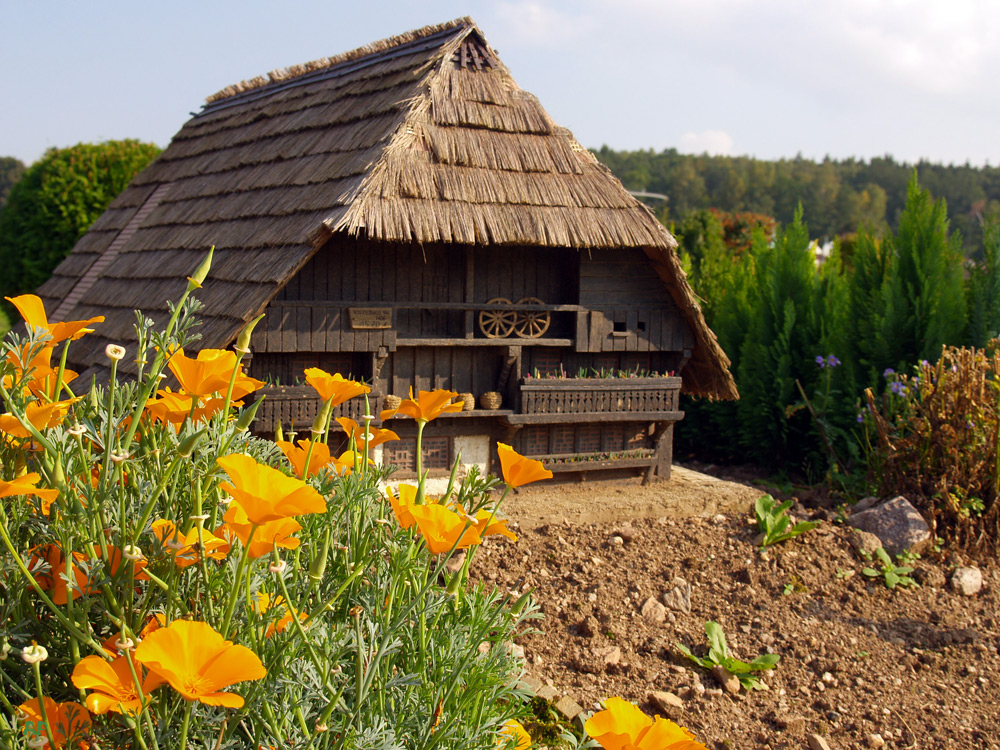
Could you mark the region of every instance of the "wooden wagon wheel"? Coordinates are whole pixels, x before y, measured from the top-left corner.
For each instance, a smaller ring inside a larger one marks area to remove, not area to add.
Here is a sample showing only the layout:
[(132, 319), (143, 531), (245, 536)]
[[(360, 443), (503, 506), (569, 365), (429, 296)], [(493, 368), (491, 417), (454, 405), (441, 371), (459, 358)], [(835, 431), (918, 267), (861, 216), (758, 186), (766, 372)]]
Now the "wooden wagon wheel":
[[(528, 338), (539, 338), (549, 329), (551, 318), (549, 311), (517, 311), (514, 329), (518, 336)], [(518, 305), (528, 304), (533, 305), (543, 305), (543, 301), (534, 297), (525, 297), (518, 301)]]
[[(485, 336), (492, 339), (508, 337), (513, 332), (517, 316), (516, 310), (484, 310), (480, 311), (478, 320), (480, 329)], [(511, 300), (504, 298), (494, 298), (487, 301), (487, 305), (512, 305)]]

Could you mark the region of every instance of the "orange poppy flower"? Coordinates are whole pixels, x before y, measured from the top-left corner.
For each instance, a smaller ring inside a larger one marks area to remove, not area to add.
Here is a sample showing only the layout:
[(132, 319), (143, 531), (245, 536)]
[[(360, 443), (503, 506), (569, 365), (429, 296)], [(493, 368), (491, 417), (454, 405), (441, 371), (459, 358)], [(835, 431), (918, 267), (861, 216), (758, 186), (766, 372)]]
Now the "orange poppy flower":
[(239, 400), (264, 386), (263, 382), (250, 377), (244, 374), (235, 352), (215, 349), (205, 349), (199, 352), (195, 359), (186, 356), (182, 348), (174, 350), (168, 363), (169, 368), (177, 379), (184, 391), (195, 396), (203, 397), (217, 393), (226, 394), (234, 369), (237, 373), (232, 396), (233, 401)]
[[(39, 401), (33, 401), (25, 404), (25, 418), (40, 432), (58, 425), (64, 420), (71, 406), (81, 399), (77, 397), (68, 400), (49, 403), (43, 403)], [(16, 416), (10, 413), (0, 415), (0, 430), (14, 437), (27, 438), (32, 435)]]
[[(196, 398), (190, 394), (181, 392), (174, 392), (169, 389), (157, 390), (157, 397), (148, 399), (145, 405), (145, 410), (154, 419), (178, 428), (190, 417), (197, 421), (209, 419), (221, 410), (224, 404), (224, 398), (210, 398), (201, 406), (196, 405), (192, 413), (192, 405), (196, 403)], [(239, 405), (237, 401), (233, 405)]]
[[(42, 698), (46, 716), (53, 735), (50, 739), (52, 750), (60, 750), (72, 745), (84, 750), (90, 747), (90, 742), (83, 739), (90, 732), (92, 724), (90, 716), (84, 707), (74, 702), (57, 703), (47, 696)], [(24, 736), (29, 739), (47, 737), (46, 729), (38, 699), (34, 698), (18, 706), (17, 710), (20, 721), (24, 723), (23, 732)]]
[[(28, 566), (42, 590), (51, 592), (51, 600), (59, 606), (68, 603), (69, 589), (66, 578), (66, 566), (62, 550), (58, 545), (50, 544), (32, 548)], [(85, 594), (93, 594), (99, 590), (92, 584), (92, 580), (99, 580), (101, 576), (89, 576), (87, 571), (81, 568), (80, 563), (86, 564), (88, 569), (92, 569), (95, 564), (101, 557), (101, 548), (95, 544), (89, 549), (90, 555), (79, 552), (73, 552), (73, 571), (75, 582), (72, 594), (74, 601)], [(108, 545), (110, 574), (115, 576), (123, 563), (123, 557), (119, 548)], [(143, 572), (146, 564), (144, 560), (133, 561), (134, 580), (148, 580), (148, 576)], [(48, 565), (48, 572), (41, 569), (42, 565)]]
[(606, 750), (707, 750), (704, 745), (695, 741), (692, 733), (673, 722), (659, 717), (652, 719), (646, 715), (635, 705), (620, 698), (608, 698), (605, 702), (605, 710), (596, 714), (585, 722), (585, 731)]
[(354, 420), (347, 417), (337, 417), (336, 421), (350, 438), (354, 439), (359, 452), (363, 452), (366, 444), (369, 449), (393, 440), (399, 440), (399, 436), (391, 430), (369, 427), (366, 441), (366, 432)]
[(75, 340), (92, 331), (88, 326), (105, 320), (104, 316), (97, 316), (86, 320), (55, 323), (49, 323), (42, 300), (34, 294), (26, 294), (14, 298), (4, 297), (17, 308), (27, 325), (48, 331), (52, 339), (51, 343), (55, 344), (67, 339)]
[[(300, 546), (301, 540), (293, 535), (302, 529), (301, 525), (293, 518), (282, 518), (259, 525), (255, 530), (248, 549), (248, 557), (253, 560), (269, 554), (273, 548), (295, 549)], [(223, 525), (216, 530), (216, 536), (239, 539), (246, 546), (253, 528), (243, 508), (234, 502), (226, 512)]]
[(41, 498), (41, 510), (43, 514), (48, 515), (52, 504), (58, 496), (58, 489), (39, 488), (35, 486), (40, 479), (40, 473), (29, 473), (10, 481), (0, 480), (0, 498), (24, 495), (33, 495)]
[[(52, 397), (57, 370), (50, 365), (54, 345), (49, 345), (39, 349), (25, 342), (19, 352), (13, 350), (8, 353), (6, 359), (12, 366), (16, 374), (13, 378), (9, 376), (5, 377), (3, 381), (5, 387), (10, 388), (16, 380), (27, 374), (30, 379), (22, 384), (33, 394), (37, 397)], [(63, 373), (62, 383), (66, 384), (77, 378), (77, 373), (67, 368)]]
[[(86, 698), (86, 707), (92, 713), (100, 715), (110, 712), (134, 715), (141, 711), (142, 703), (135, 685), (128, 660), (133, 657), (129, 651), (109, 662), (98, 656), (87, 656), (75, 665), (71, 679), (76, 688), (93, 691)], [(163, 677), (152, 672), (148, 672), (142, 679), (142, 691), (145, 696), (165, 682)], [(137, 675), (142, 676), (142, 668), (133, 662)]]
[(517, 720), (510, 719), (505, 722), (500, 731), (496, 744), (498, 750), (508, 748), (511, 750), (528, 750), (531, 746), (531, 737), (524, 728)]
[(524, 457), (517, 453), (511, 446), (498, 442), (498, 453), (501, 464), (502, 472), (505, 483), (511, 487), (516, 488), (535, 481), (552, 478), (552, 472), (544, 468), (541, 461)]
[[(480, 536), (484, 538), (491, 535), (502, 535), (516, 542), (518, 536), (507, 527), (508, 520), (499, 518), (490, 511), (485, 509), (480, 509), (475, 516), (475, 527)], [(465, 515), (465, 512), (461, 505), (457, 505), (457, 510), (460, 515)]]
[(416, 522), (410, 510), (414, 503), (417, 494), (418, 488), (415, 486), (407, 484), (400, 484), (397, 489), (398, 495), (394, 494), (391, 487), (386, 487), (386, 493), (398, 522), (403, 529), (408, 529)]
[(241, 708), (245, 700), (237, 694), (219, 691), (224, 687), (243, 681), (262, 679), (266, 674), (266, 670), (257, 655), (249, 649), (226, 640), (207, 623), (187, 620), (176, 620), (167, 627), (155, 630), (140, 643), (135, 652), (135, 659), (161, 677), (187, 700), (196, 700), (208, 705)]
[[(331, 464), (335, 472), (339, 476), (346, 476), (351, 474), (354, 470), (355, 466), (359, 466), (364, 462), (363, 454), (355, 451), (346, 451), (339, 456), (332, 459)], [(370, 457), (367, 464), (372, 467), (375, 463)]]
[(176, 565), (182, 569), (190, 566), (200, 561), (200, 551), (204, 551), (205, 557), (209, 559), (221, 560), (225, 559), (231, 548), (229, 542), (213, 534), (206, 529), (202, 529), (200, 541), (197, 527), (192, 527), (186, 534), (182, 534), (177, 528), (173, 522), (163, 519), (159, 519), (150, 525), (154, 535), (166, 549), (172, 553)]
[(429, 550), (435, 554), (446, 552), (452, 549), (464, 549), (482, 542), (482, 540), (474, 524), (470, 524), (466, 516), (460, 515), (438, 503), (411, 505), (409, 511), (419, 528)]
[(270, 521), (310, 513), (321, 513), (326, 511), (326, 502), (318, 492), (300, 479), (286, 475), (276, 469), (259, 463), (251, 457), (243, 454), (233, 454), (216, 459), (233, 483), (222, 482), (219, 486), (223, 491), (228, 492), (243, 509), (251, 523), (259, 526)]
[[(292, 466), (297, 476), (304, 479), (308, 477), (317, 475), (319, 471), (333, 460), (328, 446), (321, 442), (315, 442), (308, 440), (297, 440), (297, 446), (289, 441), (276, 440), (275, 444), (280, 448)], [(304, 468), (307, 454), (309, 457), (308, 473)], [(309, 447), (312, 446), (312, 453), (309, 455)]]
[(413, 399), (413, 393), (411, 387), (409, 399), (403, 400), (398, 409), (383, 410), (380, 414), (380, 419), (384, 421), (400, 414), (414, 419), (419, 422), (429, 422), (444, 413), (462, 412), (463, 403), (449, 403), (458, 395), (456, 392), (440, 389), (432, 391), (419, 391), (417, 399)]
[(319, 368), (309, 368), (304, 370), (307, 383), (313, 387), (324, 402), (331, 401), (332, 406), (336, 406), (354, 397), (365, 394), (370, 393), (370, 387), (360, 382), (345, 379), (338, 373), (332, 375)]
[[(276, 633), (280, 633), (287, 629), (295, 615), (294, 610), (290, 608), (281, 596), (272, 597), (265, 592), (257, 592), (254, 608), (258, 613), (263, 614), (273, 608), (280, 607), (284, 610), (284, 614), (279, 620), (270, 622), (265, 631), (265, 638), (269, 638)], [(301, 621), (307, 619), (307, 613), (297, 613)]]

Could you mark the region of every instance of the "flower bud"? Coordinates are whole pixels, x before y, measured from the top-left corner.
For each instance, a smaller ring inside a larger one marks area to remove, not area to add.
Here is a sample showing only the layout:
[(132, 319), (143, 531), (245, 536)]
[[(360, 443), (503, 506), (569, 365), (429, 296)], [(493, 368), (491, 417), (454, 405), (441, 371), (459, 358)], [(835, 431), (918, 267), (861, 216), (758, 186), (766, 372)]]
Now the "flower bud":
[(263, 402), (263, 396), (256, 399), (253, 403), (241, 410), (235, 424), (236, 429), (241, 432), (247, 430), (254, 421), (257, 412)]
[(319, 550), (310, 565), (309, 572), (309, 578), (314, 584), (318, 584), (322, 579), (326, 568), (331, 539), (331, 530), (328, 528), (322, 544)]
[(0, 661), (5, 661), (8, 657), (9, 654), (12, 649), (9, 643), (5, 640), (3, 644), (0, 648)]
[(106, 346), (105, 351), (106, 356), (113, 361), (117, 362), (124, 358), (126, 351), (124, 347), (114, 344), (110, 344)]
[(207, 427), (198, 431), (184, 438), (178, 445), (178, 455), (183, 458), (189, 458), (193, 453), (201, 439), (207, 431)]
[(214, 250), (214, 244), (209, 250), (205, 258), (197, 268), (192, 276), (188, 278), (188, 285), (187, 290), (189, 293), (197, 289), (201, 288), (202, 284), (206, 279), (211, 267)]
[(264, 313), (261, 314), (247, 323), (241, 330), (238, 335), (234, 348), (238, 354), (248, 354), (250, 351), (249, 347), (252, 334), (255, 327), (264, 316)]

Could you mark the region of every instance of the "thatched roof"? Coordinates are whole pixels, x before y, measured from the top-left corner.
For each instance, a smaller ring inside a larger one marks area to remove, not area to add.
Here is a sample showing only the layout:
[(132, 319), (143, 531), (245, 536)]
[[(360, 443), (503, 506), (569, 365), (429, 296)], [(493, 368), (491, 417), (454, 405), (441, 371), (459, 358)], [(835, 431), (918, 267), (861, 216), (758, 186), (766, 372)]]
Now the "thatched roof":
[(101, 314), (108, 318), (96, 333), (76, 343), (70, 357), (80, 366), (100, 361), (107, 342), (133, 343), (134, 308), (161, 318), (211, 244), (217, 246), (210, 281), (198, 295), (204, 304), (201, 346), (222, 347), (231, 343), (243, 322), (253, 317), (332, 235), (340, 233), (377, 240), (585, 248), (642, 248), (647, 252), (693, 328), (699, 345), (683, 374), (686, 391), (714, 398), (733, 398), (736, 391), (726, 358), (706, 324), (674, 254), (675, 240), (568, 131), (556, 125), (533, 96), (520, 89), (470, 18), (463, 18), (379, 42), (351, 52), (246, 81), (215, 94), (175, 137), (167, 149), (108, 208), (39, 291), (54, 319), (75, 319)]

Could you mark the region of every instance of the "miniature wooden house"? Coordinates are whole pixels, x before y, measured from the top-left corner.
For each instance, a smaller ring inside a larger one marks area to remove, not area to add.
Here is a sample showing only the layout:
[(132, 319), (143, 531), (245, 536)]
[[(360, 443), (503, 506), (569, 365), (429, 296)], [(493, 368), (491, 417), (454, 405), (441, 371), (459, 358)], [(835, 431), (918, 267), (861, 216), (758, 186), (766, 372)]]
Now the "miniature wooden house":
[[(668, 476), (680, 390), (709, 398), (736, 398), (728, 360), (708, 328), (674, 253), (675, 240), (568, 131), (555, 125), (533, 96), (519, 89), (471, 19), (459, 19), (231, 87), (211, 97), (154, 163), (133, 180), (39, 291), (55, 320), (105, 314), (105, 324), (70, 350), (78, 366), (101, 366), (105, 344), (135, 341), (133, 309), (162, 316), (210, 245), (217, 247), (211, 276), (199, 296), (204, 304), (201, 346), (227, 347), (245, 321), (265, 311), (252, 342), (251, 374), (272, 383), (257, 418), (260, 432), (307, 426), (319, 405), (312, 390), (299, 383), (304, 368), (314, 366), (371, 382), (376, 415), (386, 395), (444, 387), (465, 395), (467, 410), (438, 419), (424, 433), (425, 466), (444, 469), (460, 450), (465, 463), (488, 464), (497, 440), (544, 460), (555, 470), (645, 469), (648, 476)], [(413, 468), (415, 442), (406, 419), (391, 423), (403, 439), (385, 446), (385, 458), (405, 470)], [(357, 418), (364, 403), (354, 399), (340, 410)]]

